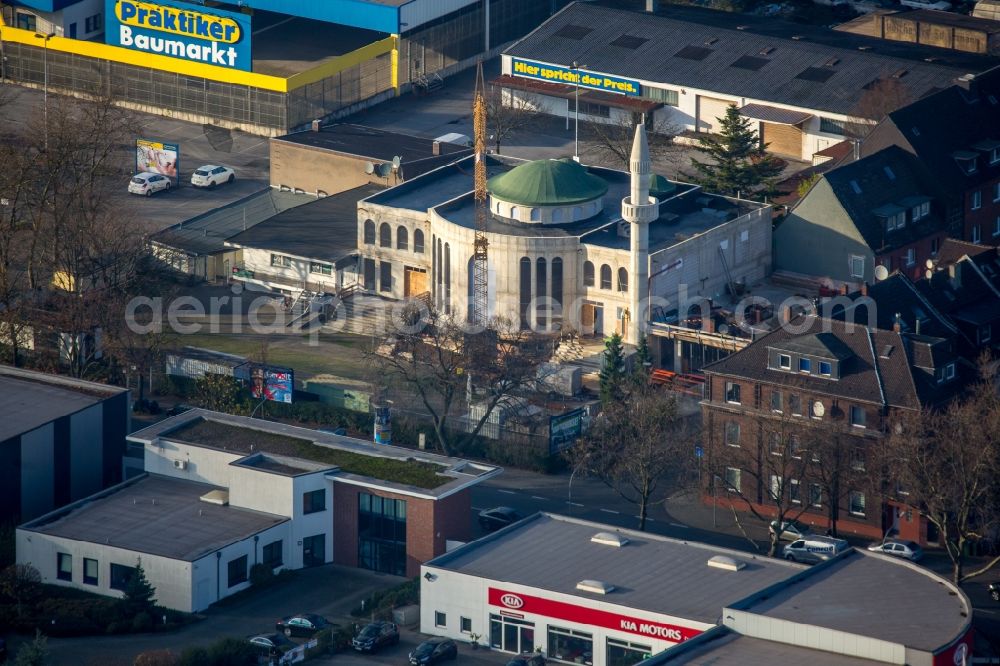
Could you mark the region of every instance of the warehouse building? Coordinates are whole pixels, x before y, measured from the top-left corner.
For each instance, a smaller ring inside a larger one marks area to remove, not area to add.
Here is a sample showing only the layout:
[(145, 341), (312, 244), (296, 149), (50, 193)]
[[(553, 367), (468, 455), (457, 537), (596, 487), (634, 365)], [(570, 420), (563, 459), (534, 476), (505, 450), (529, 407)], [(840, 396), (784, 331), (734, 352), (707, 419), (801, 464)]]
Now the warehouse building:
[(497, 467), (387, 446), (375, 446), (352, 438), (260, 420), (194, 409), (131, 434), (128, 442), (142, 450), (145, 474), (21, 525), (17, 531), (17, 562), (36, 566), (45, 582), (119, 597), (139, 560), (156, 591), (159, 604), (183, 611), (198, 611), (249, 586), (249, 567), (262, 563), (277, 571), (333, 563), (403, 576), (416, 576), (421, 563), (470, 538), (471, 487), (501, 472)]
[[(4, 55), (1, 79), (81, 95), (108, 95), (124, 105), (150, 112), (272, 136), (309, 125), (312, 120), (344, 115), (413, 88), (428, 90), (441, 83), (441, 77), (474, 63), (477, 58), (525, 34), (563, 5), (565, 0), (488, 0), (238, 0), (227, 3), (187, 2), (183, 0), (23, 0), (16, 3), (0, 2), (0, 34)], [(163, 20), (178, 21), (189, 16), (193, 25), (206, 25), (205, 33), (164, 30)]]
[(874, 123), (877, 106), (858, 103), (884, 86), (899, 87), (899, 99), (915, 99), (952, 84), (961, 75), (983, 72), (998, 63), (994, 57), (878, 39), (783, 22), (772, 17), (758, 17), (670, 5), (654, 13), (620, 10), (610, 3), (573, 3), (502, 53), (502, 75), (496, 83), (547, 113), (574, 118), (578, 94), (580, 120), (615, 123), (643, 116), (650, 127), (695, 134), (716, 132), (728, 106), (736, 104), (774, 154), (810, 162), (814, 155), (844, 140), (850, 122), (860, 118)]
[(123, 459), (126, 449), (125, 438), (130, 428), (130, 410), (129, 391), (121, 388), (0, 365), (0, 412), (4, 417), (0, 425), (0, 521), (13, 523), (34, 518), (120, 482), (123, 477)]
[(540, 512), (500, 531), (431, 560), (421, 568), (421, 631), (466, 641), (478, 635), (493, 649), (514, 654), (540, 651), (548, 661), (593, 666), (627, 666), (641, 662), (754, 666), (790, 662), (828, 666), (857, 666), (881, 663), (939, 666), (963, 665), (971, 644), (971, 605), (961, 589), (923, 568), (885, 556), (852, 550), (812, 568), (780, 560)]

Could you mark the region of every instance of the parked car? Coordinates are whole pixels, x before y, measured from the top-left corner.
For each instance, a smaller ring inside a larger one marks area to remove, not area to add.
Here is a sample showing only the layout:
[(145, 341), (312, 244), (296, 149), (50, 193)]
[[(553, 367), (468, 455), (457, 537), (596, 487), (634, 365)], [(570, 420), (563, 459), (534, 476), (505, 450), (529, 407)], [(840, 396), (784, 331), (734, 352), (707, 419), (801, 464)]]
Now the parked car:
[(399, 643), (400, 636), (397, 625), (391, 622), (381, 621), (368, 624), (352, 639), (352, 645), (355, 650), (362, 652), (374, 652), (386, 645), (394, 645)]
[(512, 524), (522, 519), (522, 516), (515, 510), (509, 507), (502, 506), (481, 511), (478, 518), (480, 526), (486, 531), (491, 532), (495, 531)]
[(845, 551), (850, 547), (847, 541), (839, 538), (820, 536), (811, 536), (806, 538), (796, 540), (784, 547), (781, 555), (787, 560), (801, 563), (814, 564), (829, 559)]
[(457, 658), (457, 645), (453, 640), (441, 637), (435, 637), (423, 642), (419, 646), (409, 653), (409, 661), (412, 666), (430, 666), (440, 661), (448, 659), (453, 660)]
[(512, 658), (505, 666), (546, 666), (546, 659), (541, 653), (526, 653)]
[(249, 637), (249, 641), (258, 651), (261, 656), (271, 657), (283, 655), (296, 646), (282, 634), (275, 633), (273, 634), (266, 634)]
[(900, 0), (900, 4), (906, 7), (914, 9), (928, 9), (942, 11), (948, 11), (952, 9), (951, 3), (943, 0)]
[[(784, 540), (793, 541), (802, 538), (812, 536), (813, 532), (809, 526), (796, 520), (782, 521), (779, 539)], [(778, 521), (772, 521), (769, 526), (769, 532), (773, 535), (778, 529)]]
[(132, 177), (128, 186), (128, 193), (149, 196), (156, 192), (169, 190), (172, 184), (170, 179), (164, 175), (152, 173), (139, 173)]
[(188, 411), (193, 408), (190, 406), (182, 403), (178, 403), (170, 408), (166, 413), (167, 416), (174, 416), (179, 415)]
[(329, 621), (319, 615), (309, 613), (289, 616), (277, 621), (276, 626), (276, 630), (288, 637), (295, 636), (303, 636), (310, 637), (330, 625)]
[(920, 560), (923, 556), (923, 550), (918, 544), (912, 541), (908, 541), (893, 539), (887, 539), (882, 542), (877, 542), (870, 545), (868, 550), (907, 559), (915, 562)]
[(204, 165), (195, 170), (192, 174), (191, 179), (191, 184), (196, 187), (204, 187), (213, 188), (221, 184), (235, 182), (235, 174), (234, 170), (228, 167), (216, 165)]

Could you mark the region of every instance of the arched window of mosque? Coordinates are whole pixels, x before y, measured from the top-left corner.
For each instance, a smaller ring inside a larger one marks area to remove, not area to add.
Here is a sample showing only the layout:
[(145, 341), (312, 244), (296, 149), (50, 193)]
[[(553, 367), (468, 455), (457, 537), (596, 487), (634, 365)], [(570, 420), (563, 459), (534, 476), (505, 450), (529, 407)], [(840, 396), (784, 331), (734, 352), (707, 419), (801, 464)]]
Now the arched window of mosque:
[(375, 232), (375, 224), (373, 220), (367, 219), (364, 223), (364, 243), (374, 245), (376, 233)]
[(516, 206), (512, 206), (510, 210), (510, 217), (515, 220), (519, 220), (519, 208)]
[(552, 218), (553, 222), (559, 223), (564, 221), (564, 208), (557, 208), (553, 210), (553, 214)]
[(537, 208), (530, 208), (530, 221), (540, 221), (540, 210)]
[(397, 229), (397, 249), (402, 250), (408, 250), (408, 232), (407, 228), (403, 226), (399, 226)]
[(575, 206), (573, 209), (573, 219), (574, 221), (578, 220), (582, 218), (582, 208), (579, 206)]
[(415, 253), (424, 253), (424, 235), (422, 230), (418, 229), (414, 231), (414, 236), (413, 249)]
[(600, 273), (601, 289), (610, 290), (612, 287), (612, 270), (610, 266), (605, 264), (601, 266)]
[(379, 230), (380, 236), (380, 247), (390, 248), (392, 247), (391, 228), (388, 223), (382, 223)]
[(593, 287), (595, 284), (595, 267), (593, 263), (587, 260), (584, 265), (584, 286), (589, 287)]
[(624, 268), (618, 268), (618, 292), (628, 292), (628, 271)]

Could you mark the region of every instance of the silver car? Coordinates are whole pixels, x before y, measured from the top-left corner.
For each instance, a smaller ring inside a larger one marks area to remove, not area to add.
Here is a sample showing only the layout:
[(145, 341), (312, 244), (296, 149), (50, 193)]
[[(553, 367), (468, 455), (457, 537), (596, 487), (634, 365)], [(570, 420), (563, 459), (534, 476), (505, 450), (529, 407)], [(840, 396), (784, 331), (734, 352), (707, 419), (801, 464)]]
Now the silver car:
[(170, 178), (160, 174), (152, 173), (139, 173), (132, 177), (128, 186), (128, 193), (146, 196), (150, 196), (156, 192), (168, 190), (172, 184)]
[(915, 562), (920, 560), (923, 556), (923, 550), (918, 544), (912, 541), (893, 539), (887, 539), (884, 541), (871, 544), (867, 549), (870, 551), (903, 558)]

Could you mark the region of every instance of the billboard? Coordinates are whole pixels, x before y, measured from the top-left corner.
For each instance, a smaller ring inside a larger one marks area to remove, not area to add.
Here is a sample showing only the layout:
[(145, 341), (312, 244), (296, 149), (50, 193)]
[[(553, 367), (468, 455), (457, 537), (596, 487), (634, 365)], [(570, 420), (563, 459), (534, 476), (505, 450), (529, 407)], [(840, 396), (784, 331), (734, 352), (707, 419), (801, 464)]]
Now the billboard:
[(252, 71), (251, 46), (251, 17), (246, 14), (170, 0), (145, 1), (139, 0), (106, 0), (106, 15), (105, 40), (107, 44), (144, 52), (178, 58), (209, 65)]
[(550, 454), (554, 454), (569, 447), (582, 434), (584, 427), (585, 409), (579, 408), (562, 414), (550, 417), (550, 433), (549, 444)]
[(136, 144), (136, 172), (157, 173), (172, 179), (175, 187), (178, 183), (178, 171), (179, 145), (142, 139), (137, 139)]
[(250, 379), (251, 395), (257, 399), (291, 404), (293, 400), (294, 386), (294, 378), (292, 369), (279, 368), (268, 366), (256, 365), (251, 368)]
[(636, 96), (641, 96), (641, 84), (635, 80), (584, 71), (517, 58), (511, 58), (511, 73), (516, 76), (557, 83), (563, 83), (606, 92)]

